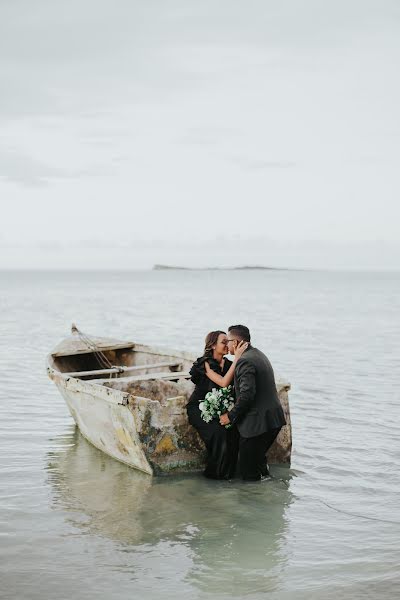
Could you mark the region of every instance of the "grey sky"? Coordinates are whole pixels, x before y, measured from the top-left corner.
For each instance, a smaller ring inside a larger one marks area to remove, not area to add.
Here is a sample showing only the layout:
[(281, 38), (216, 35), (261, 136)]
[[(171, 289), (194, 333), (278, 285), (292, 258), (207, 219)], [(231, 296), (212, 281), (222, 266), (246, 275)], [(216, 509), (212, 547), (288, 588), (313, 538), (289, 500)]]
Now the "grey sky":
[(400, 7), (396, 1), (240, 1), (155, 0), (146, 2), (112, 1), (3, 0), (0, 8), (0, 199), (3, 210), (0, 225), (0, 267), (56, 267), (147, 266), (153, 262), (175, 262), (201, 265), (255, 262), (285, 266), (400, 268), (399, 226), (400, 88)]

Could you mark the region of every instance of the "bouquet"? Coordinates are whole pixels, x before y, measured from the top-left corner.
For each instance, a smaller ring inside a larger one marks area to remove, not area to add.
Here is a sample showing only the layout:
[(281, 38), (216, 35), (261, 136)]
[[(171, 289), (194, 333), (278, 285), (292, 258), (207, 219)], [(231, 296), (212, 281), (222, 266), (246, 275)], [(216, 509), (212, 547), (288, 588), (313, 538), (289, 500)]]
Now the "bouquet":
[[(233, 395), (232, 386), (217, 389), (215, 387), (212, 391), (207, 393), (204, 400), (199, 403), (199, 407), (202, 419), (207, 423), (227, 412), (228, 412), (233, 408), (235, 401)], [(224, 427), (228, 428), (232, 426), (229, 424)]]

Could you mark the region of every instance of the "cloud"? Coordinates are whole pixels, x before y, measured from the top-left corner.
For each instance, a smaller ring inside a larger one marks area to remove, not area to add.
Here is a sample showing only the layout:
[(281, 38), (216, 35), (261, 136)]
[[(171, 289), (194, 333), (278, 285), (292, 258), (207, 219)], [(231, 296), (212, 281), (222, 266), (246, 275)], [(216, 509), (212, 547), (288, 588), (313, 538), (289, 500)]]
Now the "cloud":
[(110, 165), (95, 165), (85, 168), (80, 169), (62, 168), (51, 166), (30, 156), (21, 153), (17, 151), (0, 151), (0, 177), (9, 182), (28, 187), (40, 187), (48, 185), (52, 180), (67, 179), (78, 179), (82, 177), (100, 176), (106, 176), (114, 173), (114, 168)]
[(55, 167), (51, 167), (31, 157), (23, 155), (17, 152), (0, 152), (0, 177), (8, 181), (30, 187), (35, 187), (47, 185), (49, 179), (54, 178), (59, 178), (65, 175), (63, 171)]

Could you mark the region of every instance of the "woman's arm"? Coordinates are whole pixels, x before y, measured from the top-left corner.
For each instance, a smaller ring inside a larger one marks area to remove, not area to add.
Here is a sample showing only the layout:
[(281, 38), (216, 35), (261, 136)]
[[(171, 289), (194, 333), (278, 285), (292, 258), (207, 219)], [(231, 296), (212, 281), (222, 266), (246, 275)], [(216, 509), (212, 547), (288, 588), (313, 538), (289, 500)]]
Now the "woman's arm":
[(212, 370), (207, 361), (204, 363), (207, 377), (216, 384), (221, 387), (226, 387), (231, 384), (233, 380), (235, 367), (237, 362), (247, 348), (249, 343), (242, 341), (237, 347), (235, 352), (234, 359), (231, 366), (226, 374), (222, 376)]

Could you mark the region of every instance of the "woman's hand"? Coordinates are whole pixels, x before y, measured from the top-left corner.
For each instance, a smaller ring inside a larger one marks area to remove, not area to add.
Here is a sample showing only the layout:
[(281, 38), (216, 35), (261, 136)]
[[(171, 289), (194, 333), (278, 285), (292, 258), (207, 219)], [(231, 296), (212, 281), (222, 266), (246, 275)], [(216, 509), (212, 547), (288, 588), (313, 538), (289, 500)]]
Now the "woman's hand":
[(204, 362), (205, 371), (208, 378), (214, 383), (221, 387), (226, 387), (232, 383), (234, 376), (234, 370), (238, 360), (242, 355), (245, 350), (249, 347), (249, 342), (241, 341), (235, 349), (235, 353), (234, 360), (229, 368), (228, 372), (223, 377), (214, 371), (212, 369), (207, 361)]
[(235, 350), (235, 362), (237, 362), (244, 352), (248, 347), (250, 343), (243, 340), (242, 339), (238, 345)]

